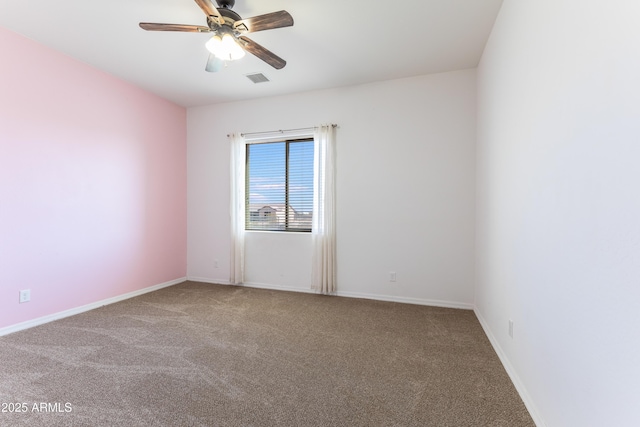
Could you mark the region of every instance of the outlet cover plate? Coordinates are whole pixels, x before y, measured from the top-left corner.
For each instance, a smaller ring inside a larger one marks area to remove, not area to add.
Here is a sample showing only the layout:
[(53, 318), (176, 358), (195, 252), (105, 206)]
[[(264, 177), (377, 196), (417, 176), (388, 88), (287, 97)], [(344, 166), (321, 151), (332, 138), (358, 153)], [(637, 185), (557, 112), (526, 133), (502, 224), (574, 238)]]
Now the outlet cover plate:
[(30, 290), (26, 289), (28, 290), (21, 290), (19, 293), (19, 303), (23, 303), (31, 301), (30, 300)]

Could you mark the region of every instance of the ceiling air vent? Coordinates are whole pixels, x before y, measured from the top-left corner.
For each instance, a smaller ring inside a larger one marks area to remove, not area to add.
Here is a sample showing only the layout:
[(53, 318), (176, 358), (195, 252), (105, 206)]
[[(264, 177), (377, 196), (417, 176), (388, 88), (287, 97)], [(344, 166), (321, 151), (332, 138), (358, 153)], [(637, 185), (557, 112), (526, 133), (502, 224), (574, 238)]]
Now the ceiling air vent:
[(261, 83), (268, 82), (270, 81), (264, 74), (260, 73), (256, 73), (252, 74), (247, 74), (246, 77), (254, 83), (256, 84)]

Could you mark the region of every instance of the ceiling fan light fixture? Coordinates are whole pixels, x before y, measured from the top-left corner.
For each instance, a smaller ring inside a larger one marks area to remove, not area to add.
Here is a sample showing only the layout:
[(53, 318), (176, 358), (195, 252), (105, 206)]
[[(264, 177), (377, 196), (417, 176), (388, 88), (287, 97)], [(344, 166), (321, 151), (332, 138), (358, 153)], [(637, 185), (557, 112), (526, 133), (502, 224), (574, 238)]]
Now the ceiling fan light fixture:
[(215, 34), (205, 45), (207, 50), (220, 59), (227, 61), (236, 60), (245, 56), (245, 52), (230, 34), (225, 34), (221, 37)]

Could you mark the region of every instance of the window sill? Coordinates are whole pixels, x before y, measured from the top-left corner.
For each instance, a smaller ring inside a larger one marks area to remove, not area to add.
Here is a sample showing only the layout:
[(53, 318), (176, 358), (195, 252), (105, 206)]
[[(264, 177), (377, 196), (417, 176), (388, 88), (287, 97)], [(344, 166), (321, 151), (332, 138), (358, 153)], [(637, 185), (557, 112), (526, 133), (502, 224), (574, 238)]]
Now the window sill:
[(309, 235), (309, 236), (313, 233), (310, 231), (283, 231), (261, 230), (245, 230), (245, 233), (266, 234), (288, 235)]

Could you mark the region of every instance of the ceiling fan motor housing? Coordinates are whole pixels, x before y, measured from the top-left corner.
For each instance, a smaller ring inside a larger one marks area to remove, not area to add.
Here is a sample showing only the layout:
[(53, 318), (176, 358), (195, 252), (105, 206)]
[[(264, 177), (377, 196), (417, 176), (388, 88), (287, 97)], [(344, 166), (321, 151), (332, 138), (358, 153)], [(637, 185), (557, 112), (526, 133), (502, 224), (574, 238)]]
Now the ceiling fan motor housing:
[(243, 19), (238, 14), (230, 9), (224, 8), (219, 8), (218, 10), (219, 14), (225, 18), (225, 21), (231, 20), (232, 22), (230, 23)]
[(216, 0), (217, 4), (218, 4), (219, 8), (232, 9), (235, 4), (235, 0)]

